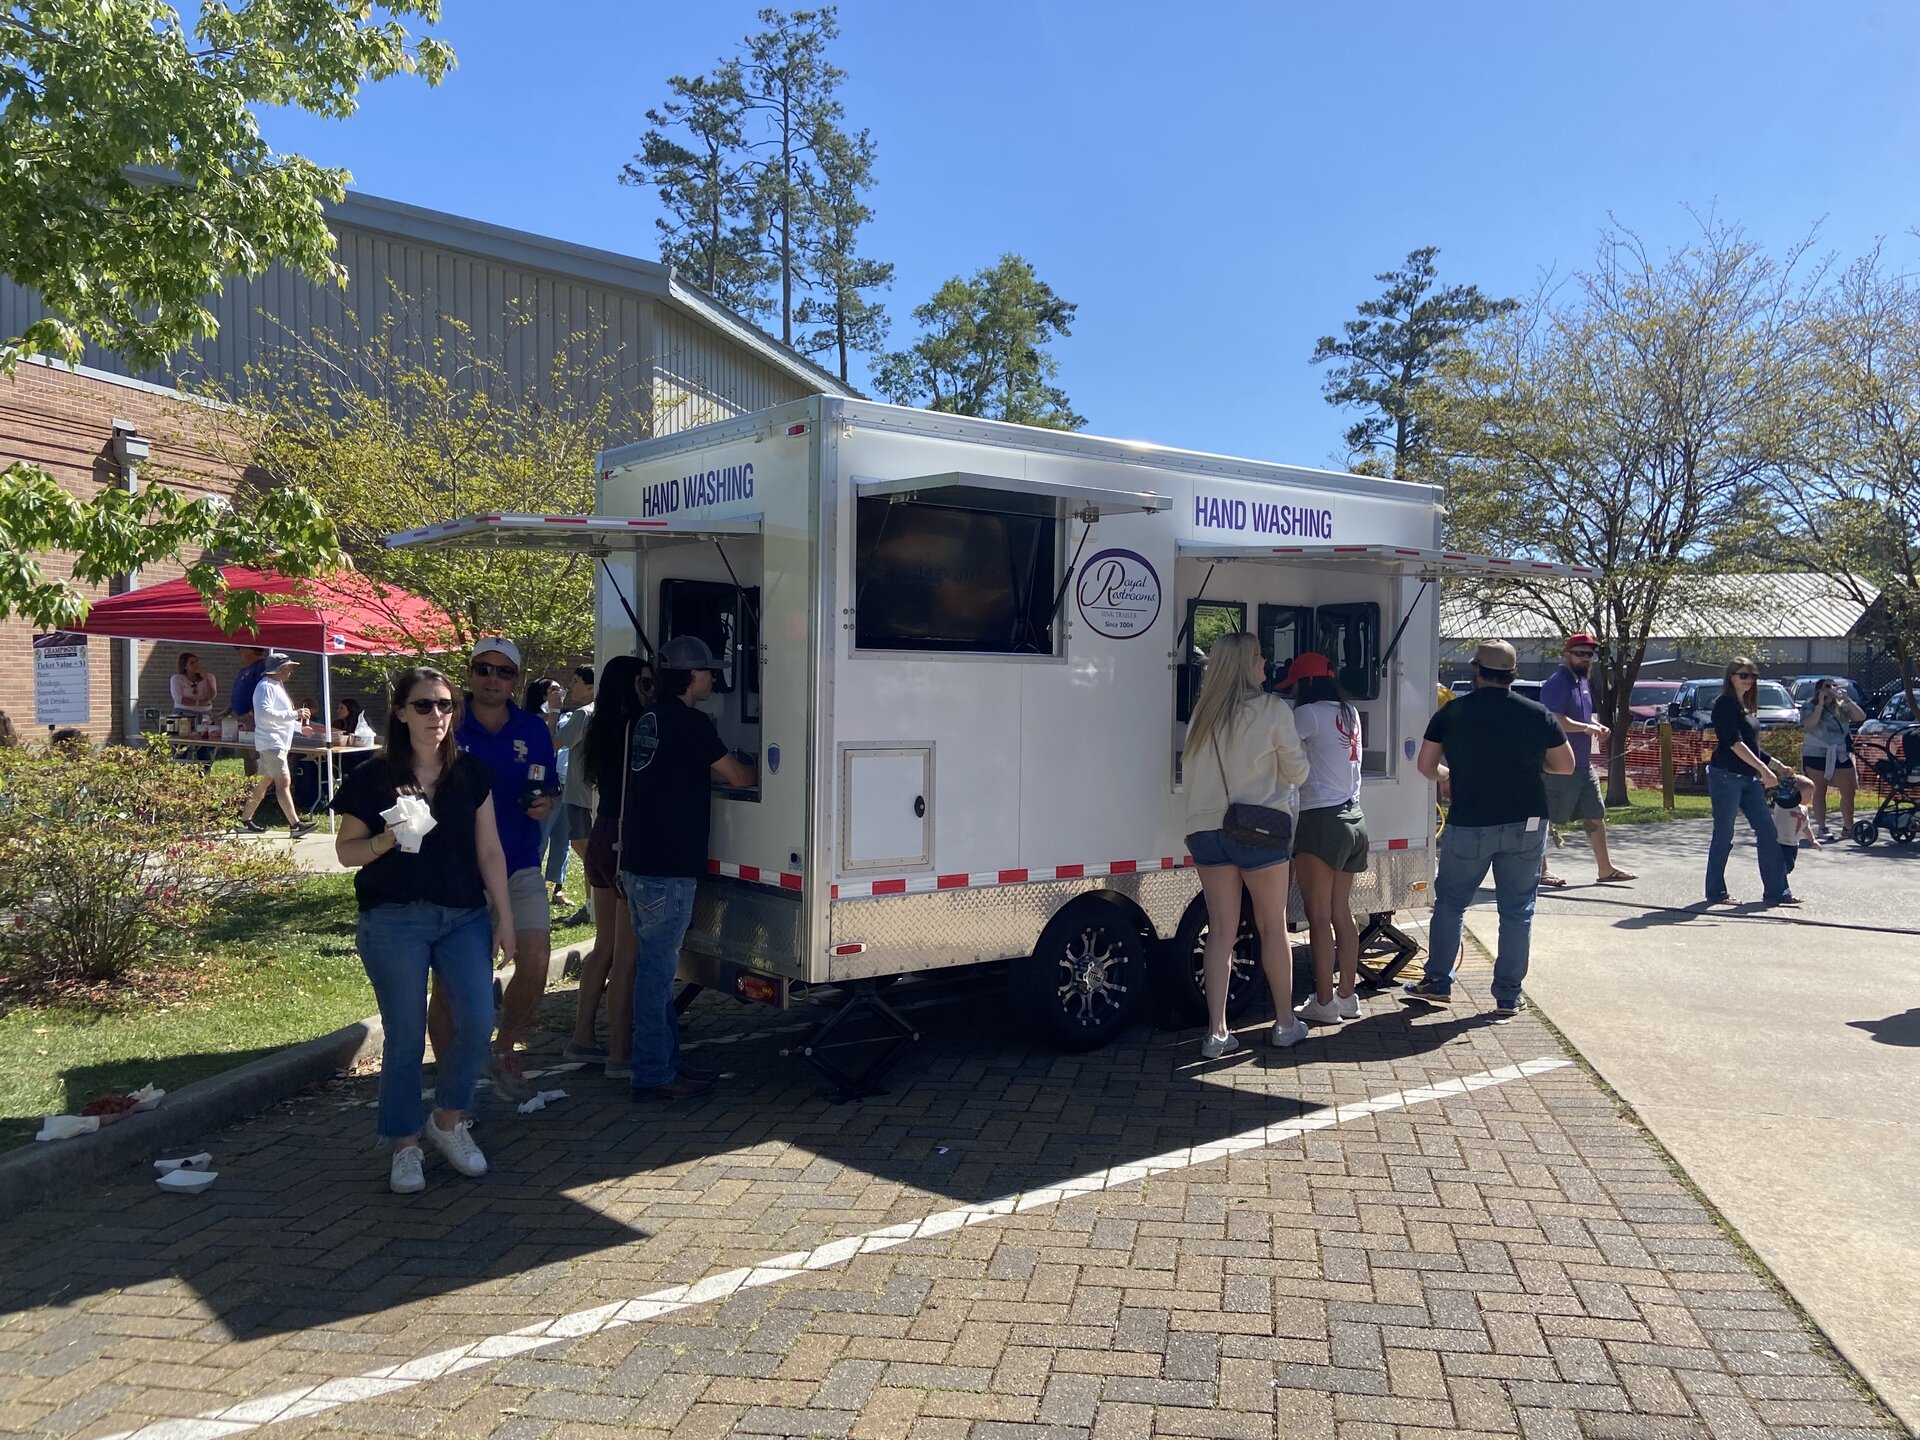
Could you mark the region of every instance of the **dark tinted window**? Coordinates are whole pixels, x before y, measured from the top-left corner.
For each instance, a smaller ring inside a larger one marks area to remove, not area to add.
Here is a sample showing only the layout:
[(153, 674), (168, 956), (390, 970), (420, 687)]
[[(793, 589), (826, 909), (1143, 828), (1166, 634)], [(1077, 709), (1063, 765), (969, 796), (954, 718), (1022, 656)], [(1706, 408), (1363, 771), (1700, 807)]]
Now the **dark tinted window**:
[(956, 490), (938, 503), (875, 497), (856, 503), (855, 612), (856, 644), (863, 648), (956, 653), (1051, 654), (1054, 649), (1053, 605), (1057, 582), (1056, 523), (1050, 509), (1023, 508), (1019, 498)]

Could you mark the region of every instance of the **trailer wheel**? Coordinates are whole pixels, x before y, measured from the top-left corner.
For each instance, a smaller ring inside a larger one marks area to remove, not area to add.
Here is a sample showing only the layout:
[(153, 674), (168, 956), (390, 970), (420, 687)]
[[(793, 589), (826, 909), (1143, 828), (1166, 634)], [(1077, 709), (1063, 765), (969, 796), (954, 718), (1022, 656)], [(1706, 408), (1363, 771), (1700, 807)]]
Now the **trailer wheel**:
[[(1207, 1017), (1203, 974), (1203, 948), (1209, 926), (1205, 896), (1196, 896), (1186, 909), (1172, 939), (1156, 950), (1151, 971), (1156, 993), (1178, 1021), (1190, 1024), (1202, 1023)], [(1257, 1001), (1266, 985), (1260, 959), (1260, 944), (1249, 901), (1244, 895), (1240, 926), (1232, 954), (1226, 1009), (1229, 1020), (1239, 1019)]]
[(1096, 891), (1073, 899), (1047, 923), (1031, 957), (1014, 961), (1008, 975), (1014, 1002), (1051, 1042), (1065, 1050), (1090, 1050), (1108, 1044), (1125, 1024), (1146, 985), (1150, 931), (1144, 932), (1140, 914), (1120, 898)]

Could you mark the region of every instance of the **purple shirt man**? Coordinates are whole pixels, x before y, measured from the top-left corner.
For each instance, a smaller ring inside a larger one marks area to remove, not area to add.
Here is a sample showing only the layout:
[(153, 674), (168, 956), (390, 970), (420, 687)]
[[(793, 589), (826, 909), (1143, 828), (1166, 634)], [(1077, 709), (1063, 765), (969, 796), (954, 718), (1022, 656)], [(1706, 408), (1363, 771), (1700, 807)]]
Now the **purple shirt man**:
[[(1539, 696), (1541, 704), (1550, 712), (1562, 718), (1575, 720), (1586, 726), (1593, 722), (1595, 711), (1589, 678), (1584, 674), (1577, 674), (1565, 663), (1542, 683)], [(1590, 767), (1592, 755), (1592, 736), (1587, 730), (1566, 726), (1568, 741), (1574, 753), (1577, 768)]]

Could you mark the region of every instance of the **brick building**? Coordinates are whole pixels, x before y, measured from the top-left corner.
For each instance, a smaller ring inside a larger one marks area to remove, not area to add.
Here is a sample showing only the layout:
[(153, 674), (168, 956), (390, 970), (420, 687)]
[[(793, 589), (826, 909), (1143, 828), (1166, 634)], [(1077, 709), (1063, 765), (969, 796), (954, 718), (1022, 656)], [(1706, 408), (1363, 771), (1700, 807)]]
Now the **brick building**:
[[(161, 479), (190, 496), (231, 493), (242, 473), (192, 443), (187, 408), (202, 403), (164, 386), (88, 368), (27, 361), (0, 382), (0, 465), (23, 460), (44, 468), (70, 493), (86, 497), (125, 481), (113, 447), (115, 421), (130, 425), (150, 443), (149, 456), (137, 469), (139, 483)], [(137, 711), (170, 709), (169, 679), (177, 670), (182, 646), (93, 639), (89, 646), (89, 721), (84, 728), (98, 740), (121, 739), (127, 701), (124, 673), (114, 654), (121, 645), (133, 645), (137, 671)], [(35, 688), (31, 622), (13, 618), (0, 622), (0, 705), (24, 735), (34, 734)], [(216, 650), (201, 657), (224, 686), (234, 674), (230, 651)], [(184, 567), (172, 560), (141, 573), (142, 584), (180, 577)], [(48, 571), (66, 577), (62, 556), (45, 557)], [(125, 586), (87, 587), (94, 598), (117, 592)]]

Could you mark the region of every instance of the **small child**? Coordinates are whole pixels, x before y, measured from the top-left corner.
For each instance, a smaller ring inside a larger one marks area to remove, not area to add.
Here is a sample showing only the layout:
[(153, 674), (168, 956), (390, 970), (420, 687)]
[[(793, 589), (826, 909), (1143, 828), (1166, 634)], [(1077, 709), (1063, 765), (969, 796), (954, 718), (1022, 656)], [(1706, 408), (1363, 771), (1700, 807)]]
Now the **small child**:
[(1775, 787), (1773, 817), (1785, 868), (1790, 875), (1795, 866), (1802, 840), (1816, 848), (1821, 848), (1812, 826), (1810, 807), (1814, 788), (1811, 778), (1795, 773)]

